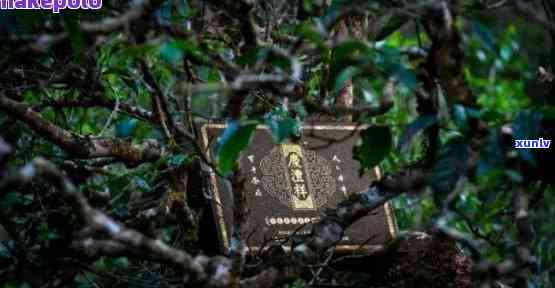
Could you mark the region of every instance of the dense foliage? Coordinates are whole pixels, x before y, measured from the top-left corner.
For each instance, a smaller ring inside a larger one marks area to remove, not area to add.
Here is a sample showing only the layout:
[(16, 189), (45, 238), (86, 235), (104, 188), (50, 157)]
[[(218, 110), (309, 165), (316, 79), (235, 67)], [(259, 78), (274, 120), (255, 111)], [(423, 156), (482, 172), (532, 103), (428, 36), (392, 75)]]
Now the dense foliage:
[[(368, 271), (344, 278), (328, 266), (337, 235), (320, 228), (337, 225), (340, 235), (349, 225), (389, 199), (395, 206), (399, 228), (404, 232), (421, 230), (456, 244), (473, 263), (468, 273), (474, 285), (498, 287), (551, 287), (555, 280), (555, 202), (551, 172), (555, 169), (553, 149), (515, 149), (516, 140), (533, 139), (555, 140), (555, 88), (552, 70), (555, 66), (555, 4), (548, 0), (442, 0), (312, 1), (256, 0), (141, 0), (137, 1), (105, 1), (102, 10), (65, 10), (58, 14), (42, 11), (0, 11), (0, 287), (317, 287), (369, 287), (377, 277)], [(231, 250), (225, 255), (213, 255), (199, 240), (208, 188), (191, 187), (201, 163), (229, 179), (236, 199), (242, 199), (238, 160), (258, 125), (269, 125), (276, 143), (300, 136), (303, 121), (349, 121), (369, 125), (352, 151), (364, 171), (379, 165), (386, 174), (365, 193), (341, 204), (351, 212), (332, 211), (305, 238), (293, 239), (300, 249), (290, 254), (275, 247), (261, 257), (245, 257), (245, 238), (240, 229), (246, 207), (236, 200), (236, 227)], [(227, 121), (227, 130), (209, 149), (216, 154), (212, 162), (198, 139), (198, 124), (210, 121)], [(407, 286), (461, 286), (454, 279), (436, 282), (429, 282), (389, 280)], [(367, 261), (385, 261), (372, 255)], [(397, 248), (396, 241), (384, 249)]]

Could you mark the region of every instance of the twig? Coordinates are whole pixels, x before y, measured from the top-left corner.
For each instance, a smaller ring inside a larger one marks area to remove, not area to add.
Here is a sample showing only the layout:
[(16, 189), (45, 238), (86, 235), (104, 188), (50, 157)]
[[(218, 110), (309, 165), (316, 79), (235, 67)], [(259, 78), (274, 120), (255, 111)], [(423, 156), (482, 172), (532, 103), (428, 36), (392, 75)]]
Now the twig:
[(140, 65), (143, 75), (144, 80), (152, 90), (150, 94), (151, 98), (151, 101), (155, 115), (162, 127), (168, 140), (172, 141), (172, 134), (169, 129), (175, 130), (175, 124), (172, 117), (169, 113), (168, 106), (164, 94), (151, 73), (145, 61), (140, 61)]
[(92, 158), (113, 157), (131, 164), (154, 161), (160, 158), (163, 153), (155, 139), (146, 141), (141, 144), (135, 144), (127, 140), (112, 138), (93, 138), (80, 135), (71, 131), (65, 130), (43, 118), (40, 114), (32, 110), (30, 106), (24, 103), (14, 101), (0, 94), (0, 110), (4, 111), (26, 124), (35, 132), (43, 137), (47, 140), (57, 145), (66, 152), (80, 158)]
[[(80, 31), (90, 34), (106, 34), (120, 29), (128, 25), (133, 21), (155, 10), (153, 9), (165, 1), (161, 0), (154, 0), (150, 1), (146, 0), (135, 0), (132, 6), (124, 14), (114, 17), (106, 18), (97, 22), (88, 22), (84, 21), (79, 24)], [(34, 41), (23, 46), (18, 49), (9, 57), (0, 63), (0, 71), (4, 71), (11, 62), (20, 56), (29, 53), (27, 52), (43, 53), (47, 52), (53, 45), (69, 39), (70, 33), (65, 31), (58, 34), (43, 34), (36, 37)]]
[(329, 254), (321, 265), (315, 273), (313, 273), (313, 277), (309, 283), (310, 286), (314, 285), (315, 281), (317, 281), (319, 276), (322, 272), (325, 267), (327, 267), (328, 264), (334, 255), (335, 249), (332, 248), (329, 252)]
[(69, 108), (78, 108), (101, 107), (109, 109), (115, 109), (117, 103), (119, 106), (119, 111), (127, 114), (132, 117), (147, 121), (154, 122), (153, 113), (141, 107), (131, 105), (124, 102), (118, 101), (111, 99), (107, 99), (100, 95), (94, 95), (89, 98), (81, 99), (70, 99), (48, 100), (32, 107), (33, 111), (40, 112), (49, 107), (62, 109)]
[(426, 184), (426, 174), (419, 170), (415, 169), (408, 169), (393, 175), (388, 175), (378, 180), (373, 182), (367, 191), (360, 194), (354, 195), (349, 199), (343, 202), (339, 203), (336, 210), (331, 211), (317, 223), (314, 224), (310, 235), (308, 235), (300, 245), (294, 247), (293, 251), (302, 258), (307, 259), (313, 259), (318, 251), (326, 250), (340, 241), (346, 228), (359, 219), (365, 216), (376, 208), (382, 205), (389, 200), (398, 196), (404, 193), (413, 193), (423, 188)]
[[(137, 231), (126, 227), (90, 205), (85, 197), (70, 180), (48, 161), (41, 158), (37, 158), (6, 179), (0, 182), (0, 188), (19, 183), (26, 183), (31, 181), (36, 177), (42, 177), (52, 182), (55, 186), (78, 212), (87, 225), (85, 230), (103, 232), (109, 236), (109, 240), (99, 240), (89, 237), (73, 243), (73, 248), (82, 250), (92, 256), (97, 254), (116, 255), (135, 255), (167, 263), (185, 271), (189, 274), (189, 281), (194, 283), (200, 281), (211, 283), (215, 287), (225, 287), (229, 280), (229, 272), (230, 264), (228, 260), (222, 257), (211, 259), (201, 255), (194, 257), (181, 250), (170, 247), (160, 240), (149, 238)], [(214, 264), (217, 271), (211, 275), (207, 268)]]
[(329, 107), (313, 101), (306, 99), (304, 101), (308, 109), (314, 112), (335, 116), (340, 115), (353, 115), (354, 117), (364, 115), (367, 117), (373, 117), (382, 115), (388, 112), (393, 106), (393, 99), (395, 92), (395, 84), (396, 80), (394, 78), (390, 78), (384, 87), (383, 94), (383, 98), (379, 106), (371, 106), (353, 107), (337, 105), (333, 107)]
[(105, 124), (101, 130), (99, 134), (99, 136), (101, 136), (103, 135), (105, 130), (110, 126), (113, 119), (114, 119), (118, 112), (119, 108), (119, 98), (117, 98), (113, 109)]

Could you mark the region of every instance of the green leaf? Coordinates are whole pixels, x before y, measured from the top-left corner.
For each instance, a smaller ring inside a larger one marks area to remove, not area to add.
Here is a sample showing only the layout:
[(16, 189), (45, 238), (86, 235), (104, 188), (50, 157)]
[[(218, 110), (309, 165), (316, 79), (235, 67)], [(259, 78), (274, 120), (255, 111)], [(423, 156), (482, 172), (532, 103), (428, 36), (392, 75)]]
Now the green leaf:
[(133, 136), (137, 128), (139, 120), (135, 119), (125, 119), (120, 121), (116, 124), (116, 136), (122, 138), (128, 138)]
[(193, 59), (202, 63), (207, 63), (207, 57), (205, 56), (206, 50), (206, 48), (202, 49), (204, 48), (199, 47), (198, 43), (190, 40), (178, 40), (174, 42), (183, 52), (184, 54)]
[(438, 122), (436, 115), (422, 115), (420, 116), (407, 126), (403, 134), (402, 135), (398, 145), (398, 149), (405, 152), (410, 145), (412, 140), (419, 132), (424, 130)]
[(469, 129), (469, 127), (468, 122), (470, 118), (474, 118), (479, 119), (480, 117), (480, 111), (459, 104), (455, 104), (453, 107), (453, 120), (458, 127), (462, 130), (465, 131)]
[(336, 65), (340, 65), (344, 62), (348, 62), (354, 60), (359, 60), (372, 55), (372, 49), (365, 43), (361, 41), (344, 41), (335, 48), (333, 52), (334, 58), (334, 62)]
[(176, 155), (172, 155), (168, 160), (168, 164), (172, 166), (177, 167), (186, 165), (190, 163), (192, 159), (188, 155), (182, 154), (178, 154)]
[(161, 58), (165, 61), (170, 64), (175, 64), (180, 63), (183, 57), (183, 51), (182, 51), (180, 46), (175, 42), (165, 42), (160, 46), (159, 51)]
[(164, 1), (160, 6), (157, 12), (159, 19), (165, 22), (171, 22), (172, 15), (173, 3), (172, 1)]
[(344, 86), (345, 88), (345, 82), (353, 78), (358, 75), (362, 72), (359, 68), (351, 66), (349, 66), (342, 70), (336, 78), (335, 81), (335, 87), (334, 92), (339, 92)]
[(400, 51), (397, 47), (393, 47), (389, 45), (386, 45), (381, 48), (380, 52), (377, 56), (375, 61), (378, 67), (381, 67), (382, 70), (389, 75), (392, 75), (399, 79), (401, 83), (411, 90), (413, 90), (417, 85), (417, 81), (416, 76), (414, 71), (403, 64), (403, 59)]
[(20, 193), (14, 192), (10, 192), (6, 194), (1, 198), (0, 199), (0, 209), (14, 209), (12, 208), (17, 207), (20, 205), (26, 205), (30, 204), (33, 200), (33, 196), (31, 195), (23, 195)]
[(404, 66), (404, 65), (400, 63), (397, 65), (393, 67), (395, 67), (391, 73), (392, 74), (396, 76), (400, 81), (403, 84), (409, 89), (412, 90), (416, 88), (417, 84), (417, 79), (414, 71)]
[(94, 134), (95, 130), (93, 129), (89, 123), (84, 123), (81, 128), (81, 133), (85, 135), (89, 135)]
[(308, 41), (316, 45), (320, 50), (323, 53), (328, 51), (328, 49), (325, 43), (324, 44), (325, 35), (320, 31), (312, 24), (304, 23), (298, 30), (298, 32), (299, 36)]
[(281, 106), (266, 114), (264, 118), (265, 120), (265, 124), (268, 125), (272, 133), (275, 142), (281, 143), (287, 139), (293, 138), (301, 136), (301, 122), (299, 119), (291, 117), (289, 111), (285, 110)]
[[(0, 245), (0, 258), (7, 258), (11, 256), (10, 254), (10, 250), (13, 248), (14, 242), (15, 241), (11, 240), (3, 239)], [(2, 226), (0, 224), (0, 231), (5, 233)]]
[(434, 197), (439, 204), (443, 197), (453, 190), (459, 179), (466, 173), (467, 167), (467, 162), (469, 155), (469, 149), (465, 139), (461, 136), (456, 136), (449, 140), (440, 148), (438, 158), (432, 170), (431, 185), (434, 191)]
[[(373, 54), (372, 49), (365, 43), (361, 41), (345, 41), (334, 48), (332, 61), (330, 71), (330, 75), (331, 79), (339, 78), (340, 73), (346, 68), (350, 66), (356, 67), (360, 67), (370, 63), (370, 58)], [(330, 88), (334, 88), (331, 86), (337, 82), (329, 82)]]
[(22, 203), (22, 195), (19, 193), (13, 192), (9, 192), (1, 199), (0, 206), (2, 209), (6, 209), (12, 206), (15, 206)]
[(474, 32), (485, 45), (485, 46), (493, 52), (496, 53), (498, 52), (498, 48), (495, 40), (494, 37), (489, 28), (478, 21), (474, 20), (476, 21), (472, 21), (472, 28)]
[(112, 72), (111, 69), (117, 71), (116, 75), (127, 73), (126, 70), (128, 67), (126, 62), (130, 59), (145, 57), (149, 54), (154, 52), (161, 47), (156, 47), (155, 45), (149, 44), (142, 44), (140, 45), (135, 45), (130, 47), (126, 46), (117, 51), (113, 56), (114, 60), (114, 67), (107, 69), (104, 73)]
[(119, 257), (117, 258), (108, 260), (110, 261), (110, 266), (116, 267), (119, 268), (126, 268), (130, 266), (130, 262), (128, 258), (126, 257)]
[(248, 147), (257, 125), (257, 122), (238, 123), (240, 122), (233, 120), (227, 126), (222, 135), (219, 139), (216, 145), (216, 158), (218, 163), (218, 167), (221, 173), (225, 175), (233, 171), (241, 152)]
[(371, 169), (380, 163), (389, 153), (392, 147), (392, 134), (389, 126), (370, 126), (360, 133), (361, 144), (354, 147), (353, 150), (354, 159), (358, 160), (361, 165), (361, 169)]
[(270, 126), (274, 139), (277, 143), (281, 143), (287, 139), (300, 136), (301, 125), (299, 120), (291, 118), (287, 118), (279, 121), (274, 121)]

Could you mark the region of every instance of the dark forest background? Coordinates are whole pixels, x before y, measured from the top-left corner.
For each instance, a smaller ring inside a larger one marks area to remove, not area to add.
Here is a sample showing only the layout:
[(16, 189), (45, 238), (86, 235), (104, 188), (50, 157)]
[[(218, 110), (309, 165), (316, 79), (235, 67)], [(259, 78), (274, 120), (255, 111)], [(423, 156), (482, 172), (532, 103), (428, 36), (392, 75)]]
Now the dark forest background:
[[(555, 197), (553, 193), (554, 149), (514, 149), (514, 139), (555, 139), (555, 93), (553, 71), (555, 64), (555, 2), (548, 0), (379, 0), (368, 1), (290, 0), (138, 0), (134, 1), (105, 1), (99, 11), (0, 11), (0, 287), (520, 287), (552, 287), (555, 279)], [(385, 174), (362, 193), (340, 203), (341, 209), (328, 211), (308, 236), (291, 238), (293, 253), (275, 245), (255, 256), (245, 254), (245, 236), (241, 229), (249, 209), (242, 204), (244, 179), (236, 163), (257, 125), (269, 125), (277, 142), (299, 136), (301, 123), (314, 120), (370, 124), (353, 151), (364, 170), (379, 165)], [(230, 250), (223, 254), (206, 248), (206, 239), (199, 238), (210, 192), (199, 173), (201, 165), (211, 167), (229, 179), (234, 194), (235, 229)], [(380, 251), (363, 251), (341, 256), (334, 255), (334, 247), (344, 230), (387, 200), (394, 205), (400, 234)], [(226, 120), (229, 131), (217, 141), (214, 160), (210, 160), (198, 136), (198, 124)]]

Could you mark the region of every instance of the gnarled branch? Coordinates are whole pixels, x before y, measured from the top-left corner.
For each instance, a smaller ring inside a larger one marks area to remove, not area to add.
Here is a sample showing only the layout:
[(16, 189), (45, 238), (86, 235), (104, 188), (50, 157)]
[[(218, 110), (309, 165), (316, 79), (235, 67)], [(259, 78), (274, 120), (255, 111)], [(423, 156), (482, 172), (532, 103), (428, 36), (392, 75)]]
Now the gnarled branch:
[(137, 163), (153, 161), (157, 160), (163, 153), (157, 141), (153, 140), (146, 141), (141, 144), (133, 144), (130, 140), (109, 138), (94, 138), (80, 135), (62, 128), (45, 119), (38, 113), (31, 109), (30, 105), (12, 100), (4, 96), (0, 96), (0, 110), (6, 111), (9, 114), (28, 125), (32, 130), (49, 141), (54, 143), (67, 153), (80, 158), (90, 158), (111, 157), (131, 163)]
[(372, 183), (368, 190), (364, 193), (352, 195), (349, 199), (338, 204), (336, 209), (330, 212), (318, 223), (314, 224), (310, 235), (307, 236), (303, 243), (294, 247), (294, 252), (303, 258), (310, 259), (316, 255), (320, 251), (324, 251), (336, 244), (341, 240), (345, 231), (349, 226), (389, 200), (394, 198), (404, 193), (413, 193), (418, 191), (426, 185), (426, 175), (423, 171), (410, 169), (393, 175), (389, 175)]

